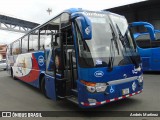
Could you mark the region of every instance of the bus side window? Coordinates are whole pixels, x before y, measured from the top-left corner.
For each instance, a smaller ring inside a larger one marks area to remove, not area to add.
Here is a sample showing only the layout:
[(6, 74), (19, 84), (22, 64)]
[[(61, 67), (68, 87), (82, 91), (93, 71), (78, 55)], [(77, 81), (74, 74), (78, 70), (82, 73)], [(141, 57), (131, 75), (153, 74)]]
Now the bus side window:
[(51, 31), (47, 30), (42, 30), (40, 33), (40, 50), (43, 50), (43, 47), (44, 45), (45, 49), (49, 49), (51, 46), (51, 39), (52, 35), (51, 37)]
[(22, 38), (22, 44), (21, 42), (22, 46), (22, 53), (27, 53), (28, 51), (28, 36), (24, 36), (26, 37)]
[(29, 51), (37, 51), (38, 49), (38, 30), (34, 31), (29, 35)]
[(60, 38), (58, 34), (56, 35), (55, 36), (55, 37), (53, 41), (54, 48), (55, 47), (60, 47)]
[(140, 36), (136, 38), (136, 42), (139, 47), (142, 48), (151, 48), (151, 42), (149, 34), (145, 34), (147, 35), (143, 34), (141, 35)]
[(20, 40), (16, 41), (12, 44), (12, 53), (13, 55), (17, 55), (21, 53), (20, 44)]

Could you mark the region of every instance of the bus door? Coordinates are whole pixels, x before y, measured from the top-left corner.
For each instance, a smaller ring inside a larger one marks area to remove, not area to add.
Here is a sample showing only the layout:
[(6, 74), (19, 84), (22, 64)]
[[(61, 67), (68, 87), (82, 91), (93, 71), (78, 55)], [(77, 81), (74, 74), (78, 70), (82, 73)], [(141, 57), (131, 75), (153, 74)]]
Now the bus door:
[(45, 58), (46, 71), (45, 74), (46, 72), (45, 77), (45, 89), (46, 93), (45, 93), (47, 97), (52, 98), (50, 99), (56, 100), (56, 94), (55, 79), (55, 74), (54, 65), (55, 67), (54, 63), (55, 65), (54, 60), (54, 49), (53, 42), (55, 39), (55, 35), (52, 33), (51, 32), (48, 36), (48, 39), (45, 44), (44, 54)]
[(65, 78), (66, 89), (65, 93), (67, 97), (67, 99), (73, 102), (78, 103), (77, 100), (78, 93), (77, 90), (77, 81), (76, 83), (77, 77), (77, 66), (76, 59), (74, 42), (73, 37), (71, 23), (69, 20), (69, 14), (67, 13), (63, 13), (61, 16), (61, 52), (62, 50), (61, 55), (62, 62), (61, 60), (62, 70), (62, 75), (64, 80)]
[[(56, 99), (62, 99), (67, 97), (65, 96), (71, 96), (73, 95), (72, 90), (75, 91), (76, 87), (76, 82), (77, 72), (76, 65), (74, 65), (75, 57), (74, 58), (75, 54), (73, 39), (72, 35), (71, 26), (69, 22), (69, 14), (67, 13), (63, 13), (60, 17), (60, 28), (57, 32), (57, 33), (52, 35), (51, 42), (51, 46), (48, 53), (48, 50), (44, 50), (46, 51), (45, 55), (46, 63), (46, 80), (45, 78), (46, 90), (47, 96), (55, 100)], [(57, 21), (55, 22), (51, 22), (53, 25), (53, 23), (57, 23)]]
[(63, 34), (63, 38), (62, 36), (63, 42), (64, 58), (65, 62), (64, 60), (64, 78), (66, 78), (66, 95), (68, 96), (73, 95), (74, 97), (74, 94), (77, 98), (77, 87), (76, 83), (77, 77), (77, 67), (76, 60), (75, 49), (73, 40), (72, 33), (71, 29), (67, 29), (67, 27), (65, 31), (64, 29), (62, 30)]

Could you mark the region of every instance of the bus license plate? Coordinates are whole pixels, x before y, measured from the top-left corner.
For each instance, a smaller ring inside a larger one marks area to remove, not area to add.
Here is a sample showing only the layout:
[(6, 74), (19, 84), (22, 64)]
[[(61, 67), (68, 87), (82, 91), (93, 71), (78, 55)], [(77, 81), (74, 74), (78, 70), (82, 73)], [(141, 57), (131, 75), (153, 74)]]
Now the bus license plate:
[(122, 89), (122, 95), (130, 94), (129, 93), (129, 88), (125, 88), (127, 89)]

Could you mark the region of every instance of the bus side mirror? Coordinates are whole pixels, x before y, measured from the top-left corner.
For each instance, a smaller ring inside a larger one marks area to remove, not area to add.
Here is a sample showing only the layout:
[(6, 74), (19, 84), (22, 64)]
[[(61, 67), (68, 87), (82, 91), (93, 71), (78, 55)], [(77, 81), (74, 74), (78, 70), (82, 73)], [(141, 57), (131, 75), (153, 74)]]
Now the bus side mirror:
[(80, 16), (81, 17), (77, 17), (75, 20), (78, 26), (82, 36), (83, 41), (84, 40), (91, 40), (92, 38), (92, 29), (90, 20), (88, 18)]
[(145, 29), (146, 27), (150, 35), (151, 40), (156, 40), (155, 36), (154, 29), (152, 26), (148, 25), (144, 25)]

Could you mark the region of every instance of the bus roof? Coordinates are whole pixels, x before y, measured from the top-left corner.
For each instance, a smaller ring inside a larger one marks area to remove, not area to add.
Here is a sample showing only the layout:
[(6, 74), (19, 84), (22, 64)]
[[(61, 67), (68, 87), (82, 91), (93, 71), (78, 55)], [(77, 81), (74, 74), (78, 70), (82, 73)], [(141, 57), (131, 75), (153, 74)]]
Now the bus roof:
[[(32, 29), (28, 32), (26, 33), (22, 36), (16, 40), (10, 43), (11, 44), (26, 36), (28, 34), (42, 26), (43, 26), (57, 17), (61, 15), (61, 14), (66, 12), (67, 13), (71, 14), (77, 12), (81, 12), (82, 10), (82, 8), (72, 8), (65, 10), (61, 12), (52, 18), (48, 20), (48, 21), (43, 23)], [(8, 45), (9, 45), (9, 44), (8, 43)]]
[[(46, 22), (44, 22), (44, 23), (39, 25), (31, 30), (27, 33), (25, 34), (27, 34), (42, 26), (46, 24), (59, 16), (63, 13), (66, 13), (64, 12), (71, 14), (73, 13), (82, 11), (82, 9), (80, 8), (72, 8), (65, 10), (61, 12), (57, 15), (50, 19)], [(26, 35), (22, 36), (23, 37)]]
[[(33, 31), (41, 27), (46, 25), (46, 24), (59, 16), (63, 13), (67, 13), (72, 14), (73, 13), (86, 11), (87, 13), (87, 11), (90, 12), (98, 12), (105, 13), (109, 13), (117, 15), (119, 14), (117, 14), (107, 11), (102, 10), (104, 11), (95, 11), (85, 10), (81, 8), (69, 8), (71, 9), (67, 9), (61, 12), (52, 18), (48, 20), (49, 21), (42, 23), (44, 24), (41, 24), (36, 27), (32, 29), (24, 35), (19, 38), (11, 43), (9, 44), (11, 44), (15, 42), (29, 34)], [(121, 15), (119, 15), (119, 16), (123, 16)]]

